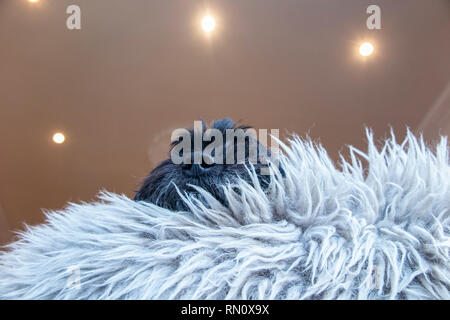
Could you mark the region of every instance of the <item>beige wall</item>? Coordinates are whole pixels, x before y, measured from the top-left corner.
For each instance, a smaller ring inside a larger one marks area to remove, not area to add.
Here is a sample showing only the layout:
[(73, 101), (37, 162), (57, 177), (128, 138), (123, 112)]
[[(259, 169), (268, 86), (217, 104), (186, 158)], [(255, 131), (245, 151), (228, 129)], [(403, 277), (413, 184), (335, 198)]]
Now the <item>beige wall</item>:
[(433, 106), (429, 110), (424, 118), (419, 125), (417, 131), (424, 133), (424, 137), (429, 141), (435, 140), (441, 135), (450, 136), (450, 82), (449, 82), (437, 99)]
[(11, 235), (9, 231), (9, 226), (6, 217), (3, 212), (1, 205), (0, 203), (0, 245), (4, 244), (4, 243), (10, 239)]

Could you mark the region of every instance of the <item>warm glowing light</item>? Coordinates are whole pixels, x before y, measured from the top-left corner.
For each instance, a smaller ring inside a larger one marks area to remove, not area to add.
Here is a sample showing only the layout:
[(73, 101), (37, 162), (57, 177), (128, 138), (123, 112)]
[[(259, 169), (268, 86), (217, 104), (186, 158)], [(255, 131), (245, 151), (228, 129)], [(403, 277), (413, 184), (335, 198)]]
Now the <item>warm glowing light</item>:
[(53, 139), (54, 143), (59, 144), (60, 144), (64, 143), (65, 139), (65, 138), (64, 134), (60, 133), (56, 133), (53, 135)]
[(209, 16), (205, 16), (202, 21), (202, 28), (203, 28), (205, 32), (210, 32), (215, 29), (216, 24), (215, 19), (212, 17), (208, 15)]
[(365, 43), (364, 43), (360, 46), (359, 51), (362, 56), (369, 56), (373, 53), (374, 49), (373, 45), (371, 43), (367, 42)]
[(40, 0), (28, 0), (28, 2), (32, 3), (36, 3)]

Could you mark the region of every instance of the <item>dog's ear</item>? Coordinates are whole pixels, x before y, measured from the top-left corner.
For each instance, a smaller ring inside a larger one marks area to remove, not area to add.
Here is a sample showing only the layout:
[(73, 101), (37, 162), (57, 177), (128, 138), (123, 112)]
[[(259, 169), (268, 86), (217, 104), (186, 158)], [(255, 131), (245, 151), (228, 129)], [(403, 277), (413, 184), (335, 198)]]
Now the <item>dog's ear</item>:
[(224, 131), (227, 129), (234, 129), (235, 125), (231, 118), (226, 118), (224, 119), (213, 121), (212, 128)]

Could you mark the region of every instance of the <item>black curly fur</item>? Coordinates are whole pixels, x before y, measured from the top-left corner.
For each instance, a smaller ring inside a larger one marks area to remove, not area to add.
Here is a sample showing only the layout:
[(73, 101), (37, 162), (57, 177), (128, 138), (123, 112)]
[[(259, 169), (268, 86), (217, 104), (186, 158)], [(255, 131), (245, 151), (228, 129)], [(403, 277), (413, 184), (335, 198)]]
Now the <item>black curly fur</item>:
[[(189, 210), (177, 191), (177, 188), (183, 195), (185, 193), (196, 197), (203, 202), (200, 194), (189, 185), (194, 185), (203, 188), (224, 205), (227, 205), (223, 192), (223, 186), (234, 181), (239, 177), (251, 184), (252, 182), (247, 170), (249, 162), (249, 138), (245, 139), (245, 161), (242, 163), (207, 165), (207, 171), (197, 175), (190, 174), (185, 164), (174, 164), (170, 158), (161, 162), (157, 167), (153, 169), (143, 182), (136, 194), (134, 200), (139, 201), (147, 201), (168, 209), (179, 211), (185, 211)], [(213, 121), (212, 128), (220, 130), (223, 136), (223, 141), (225, 142), (226, 129), (249, 129), (249, 126), (238, 126), (230, 118)], [(258, 176), (260, 185), (265, 188), (269, 182), (269, 177), (260, 174), (260, 169), (265, 165), (260, 162), (258, 156), (258, 163), (252, 163)], [(257, 142), (257, 153), (262, 152), (266, 155), (270, 154), (264, 146)], [(193, 151), (194, 130), (190, 128), (189, 132), (191, 136), (191, 147)], [(203, 150), (213, 141), (203, 142)], [(171, 148), (174, 148), (181, 140), (172, 142)], [(236, 154), (237, 148), (237, 139), (234, 140), (234, 151)], [(203, 133), (207, 128), (203, 121)], [(224, 157), (226, 157), (226, 148), (224, 147)]]

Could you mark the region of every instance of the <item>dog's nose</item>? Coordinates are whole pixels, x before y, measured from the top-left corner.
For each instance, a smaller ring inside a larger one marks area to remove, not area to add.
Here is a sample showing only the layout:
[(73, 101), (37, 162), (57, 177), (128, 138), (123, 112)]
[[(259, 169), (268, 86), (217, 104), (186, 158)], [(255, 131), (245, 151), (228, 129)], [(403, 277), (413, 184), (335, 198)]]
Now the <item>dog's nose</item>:
[(200, 163), (202, 164), (182, 164), (181, 167), (184, 173), (189, 176), (193, 177), (197, 177), (202, 175), (206, 173), (210, 170), (213, 165), (209, 165), (205, 163)]

